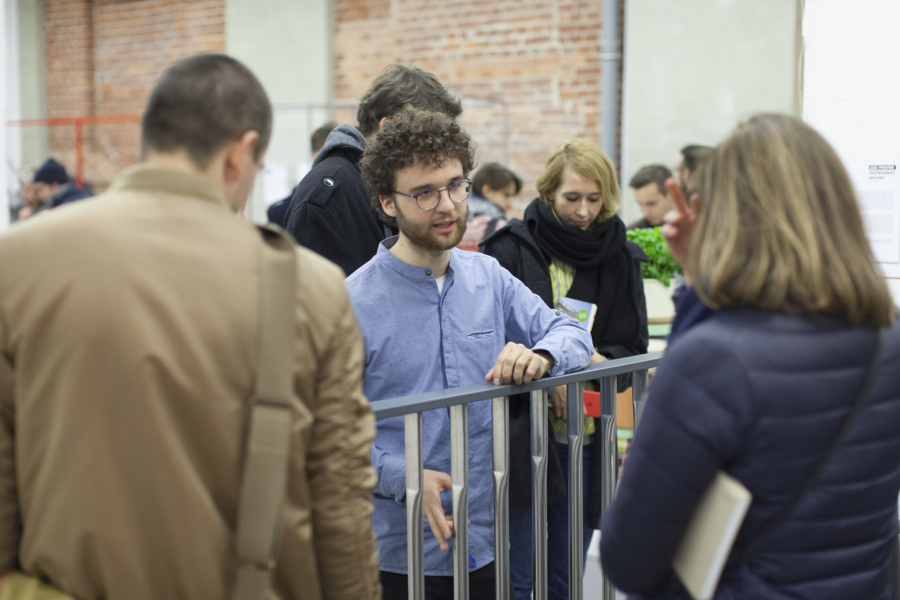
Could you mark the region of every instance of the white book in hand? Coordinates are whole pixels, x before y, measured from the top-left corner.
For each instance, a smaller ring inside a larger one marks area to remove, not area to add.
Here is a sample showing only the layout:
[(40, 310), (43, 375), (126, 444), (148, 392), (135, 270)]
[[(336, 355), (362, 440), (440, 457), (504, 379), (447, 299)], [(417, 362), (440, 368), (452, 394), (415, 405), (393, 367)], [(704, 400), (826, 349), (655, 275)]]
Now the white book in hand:
[(713, 598), (727, 558), (752, 500), (752, 494), (740, 482), (720, 470), (699, 503), (673, 559), (672, 566), (687, 590), (695, 600), (708, 600)]

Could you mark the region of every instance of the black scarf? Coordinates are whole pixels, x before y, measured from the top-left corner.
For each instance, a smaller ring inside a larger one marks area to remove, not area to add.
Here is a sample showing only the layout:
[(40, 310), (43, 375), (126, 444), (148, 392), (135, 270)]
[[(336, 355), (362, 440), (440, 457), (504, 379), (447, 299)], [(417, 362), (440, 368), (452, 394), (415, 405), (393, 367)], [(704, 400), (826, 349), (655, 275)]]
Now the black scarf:
[(646, 351), (640, 348), (639, 336), (644, 325), (641, 321), (634, 292), (636, 288), (634, 260), (626, 245), (626, 228), (617, 214), (588, 232), (561, 222), (539, 197), (525, 209), (524, 220), (534, 240), (547, 257), (555, 258), (576, 268), (576, 274), (572, 286), (567, 295), (572, 298), (596, 304), (598, 308), (592, 331), (593, 345), (612, 358), (627, 356)]

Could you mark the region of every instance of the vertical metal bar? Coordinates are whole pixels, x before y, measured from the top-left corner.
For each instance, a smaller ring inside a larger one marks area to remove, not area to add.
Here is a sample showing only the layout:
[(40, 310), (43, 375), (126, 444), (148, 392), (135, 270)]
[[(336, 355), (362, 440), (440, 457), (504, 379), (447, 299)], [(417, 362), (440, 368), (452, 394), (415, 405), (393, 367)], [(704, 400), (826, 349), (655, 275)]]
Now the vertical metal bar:
[(531, 392), (531, 442), (533, 495), (532, 502), (533, 514), (534, 582), (534, 600), (547, 600), (548, 591), (547, 568), (547, 488), (546, 479), (547, 471), (548, 435), (547, 389), (542, 389)]
[[(611, 504), (615, 496), (618, 466), (618, 458), (616, 432), (616, 376), (601, 377), (601, 436), (598, 436), (602, 452), (602, 469), (601, 502), (602, 511), (606, 511), (607, 507)], [(603, 576), (601, 600), (615, 600), (615, 588), (608, 578)]]
[(454, 597), (458, 600), (468, 600), (469, 593), (468, 578), (468, 532), (467, 525), (468, 509), (468, 445), (467, 404), (450, 406), (451, 428), (451, 479), (453, 522), (454, 582)]
[(633, 425), (633, 432), (636, 433), (640, 419), (642, 415), (645, 400), (644, 395), (647, 387), (648, 369), (642, 369), (633, 372), (633, 382), (632, 393), (634, 414)]
[(84, 180), (84, 164), (83, 141), (83, 120), (77, 117), (74, 124), (75, 130), (75, 154), (76, 186), (80, 188), (82, 187)]
[(497, 600), (509, 600), (511, 596), (509, 573), (509, 504), (508, 500), (509, 488), (509, 443), (508, 438), (509, 398), (505, 396), (492, 399), (493, 447), (493, 464), (495, 517), (494, 521), (495, 531), (495, 565), (496, 583), (495, 592)]
[(405, 414), (406, 497), (407, 513), (408, 588), (408, 596), (410, 600), (424, 600), (424, 535), (423, 500), (422, 413)]
[(583, 596), (584, 559), (583, 552), (583, 518), (584, 513), (583, 500), (583, 461), (584, 423), (584, 390), (583, 381), (567, 385), (567, 420), (569, 463), (569, 487), (568, 491), (569, 503), (569, 599), (582, 600)]

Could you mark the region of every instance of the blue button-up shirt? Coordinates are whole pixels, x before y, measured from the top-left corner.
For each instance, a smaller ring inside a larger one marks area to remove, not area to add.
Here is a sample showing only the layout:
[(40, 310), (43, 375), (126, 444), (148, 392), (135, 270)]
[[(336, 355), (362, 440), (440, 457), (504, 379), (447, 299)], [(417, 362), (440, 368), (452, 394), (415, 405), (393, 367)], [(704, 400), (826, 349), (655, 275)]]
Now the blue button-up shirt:
[[(508, 340), (550, 353), (555, 361), (550, 376), (585, 368), (594, 350), (589, 333), (573, 320), (549, 308), (493, 258), (485, 255), (453, 249), (443, 289), (440, 293), (432, 271), (403, 262), (388, 252), (396, 237), (382, 242), (375, 257), (347, 278), (346, 283), (365, 343), (365, 394), (372, 401), (481, 383)], [(373, 524), (378, 541), (381, 570), (407, 573), (404, 430), (403, 417), (379, 420), (371, 457), (378, 476)], [(493, 561), (492, 420), (490, 400), (469, 404), (469, 553), (473, 558), (478, 569)], [(450, 474), (450, 425), (449, 408), (423, 413), (423, 468)], [(427, 575), (453, 575), (452, 552), (442, 552), (427, 524), (425, 528), (425, 571)], [(442, 493), (445, 515), (452, 512), (451, 493)]]

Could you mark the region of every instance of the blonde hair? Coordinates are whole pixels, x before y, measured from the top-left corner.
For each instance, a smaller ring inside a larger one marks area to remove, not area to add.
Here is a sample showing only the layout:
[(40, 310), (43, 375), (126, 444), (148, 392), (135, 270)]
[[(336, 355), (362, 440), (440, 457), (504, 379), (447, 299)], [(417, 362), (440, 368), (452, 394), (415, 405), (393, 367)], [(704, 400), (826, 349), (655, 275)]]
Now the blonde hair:
[(696, 182), (701, 204), (691, 246), (689, 265), (697, 278), (696, 292), (705, 303), (715, 308), (723, 306), (749, 306), (772, 312), (833, 316), (850, 324), (889, 325), (895, 318), (895, 308), (889, 291), (878, 269), (866, 237), (857, 200), (849, 176), (835, 151), (816, 131), (798, 119), (786, 115), (761, 114), (742, 124), (708, 156), (699, 168)]
[(543, 202), (558, 216), (555, 205), (554, 197), (562, 184), (564, 169), (568, 166), (585, 177), (597, 183), (601, 194), (602, 206), (597, 218), (591, 225), (592, 228), (606, 221), (616, 213), (620, 205), (620, 190), (613, 163), (605, 153), (593, 142), (583, 139), (575, 139), (562, 144), (550, 158), (543, 172), (536, 181), (536, 188)]

